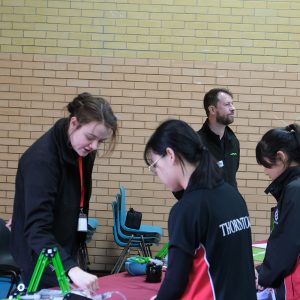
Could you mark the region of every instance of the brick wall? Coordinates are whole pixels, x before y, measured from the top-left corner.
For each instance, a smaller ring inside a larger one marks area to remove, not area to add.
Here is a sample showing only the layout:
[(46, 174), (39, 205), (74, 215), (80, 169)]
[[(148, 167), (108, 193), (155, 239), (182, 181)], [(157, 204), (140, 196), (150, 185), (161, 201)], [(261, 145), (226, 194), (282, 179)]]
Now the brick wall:
[(162, 59), (239, 62), (258, 63), (299, 64), (300, 51), (299, 44), (300, 23), (299, 18), (300, 5), (299, 1), (255, 0), (213, 0), (209, 1), (193, 0), (124, 0), (120, 1), (88, 0), (84, 1), (72, 0), (49, 1), (29, 0), (1, 0), (1, 29), (0, 46), (1, 52), (8, 52), (67, 55), (98, 56)]
[(241, 142), (241, 163), (238, 175), (238, 185), (247, 202), (251, 217), (253, 238), (259, 240), (267, 237), (270, 217), (270, 207), (274, 205), (274, 198), (265, 196), (263, 192), (269, 181), (255, 161), (255, 147), (262, 134), (270, 128), (299, 120), (300, 106), (300, 91), (299, 42), (300, 24), (298, 20), (300, 6), (298, 1), (211, 1), (207, 4), (202, 1), (157, 1), (153, 0), (112, 2), (106, 1), (12, 1), (0, 0), (0, 154), (0, 217), (7, 219), (11, 216), (14, 192), (14, 181), (18, 159), (27, 147), (59, 118), (65, 115), (64, 107), (76, 94), (85, 91), (102, 96), (109, 100), (120, 121), (120, 139), (116, 150), (111, 157), (98, 157), (95, 167), (91, 214), (101, 221), (89, 247), (93, 269), (110, 269), (120, 251), (113, 241), (111, 203), (121, 183), (127, 188), (128, 204), (143, 212), (143, 222), (162, 226), (166, 232), (168, 213), (174, 202), (173, 197), (156, 178), (149, 174), (142, 157), (145, 143), (150, 135), (160, 122), (168, 118), (179, 118), (188, 122), (197, 130), (205, 119), (202, 101), (204, 93), (214, 86), (228, 87), (233, 93), (237, 116), (232, 127)]

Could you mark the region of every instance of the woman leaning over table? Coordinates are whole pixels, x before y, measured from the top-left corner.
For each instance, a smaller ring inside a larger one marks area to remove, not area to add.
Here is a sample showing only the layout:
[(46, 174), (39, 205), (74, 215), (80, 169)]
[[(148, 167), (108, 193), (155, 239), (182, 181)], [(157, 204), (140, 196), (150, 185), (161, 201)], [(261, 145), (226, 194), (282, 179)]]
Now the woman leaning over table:
[[(94, 291), (98, 288), (97, 277), (80, 269), (77, 263), (77, 256), (80, 245), (85, 241), (89, 203), (92, 187), (92, 171), (97, 149), (104, 141), (108, 152), (113, 150), (117, 134), (117, 120), (108, 102), (100, 97), (95, 97), (88, 93), (84, 93), (77, 95), (67, 106), (69, 113), (69, 117), (58, 120), (52, 128), (44, 134), (27, 149), (20, 159), (16, 177), (16, 185), (12, 225), (11, 247), (14, 259), (21, 268), (21, 275), (24, 282), (27, 286), (42, 248), (52, 248), (57, 247), (64, 269), (69, 277), (76, 285), (85, 290)], [(54, 271), (48, 265), (43, 274), (39, 288), (47, 288), (59, 285)]]
[(161, 124), (154, 132), (147, 144), (144, 153), (144, 158), (150, 169), (170, 191), (175, 192), (185, 189), (177, 204), (172, 207), (168, 222), (169, 239), (168, 264), (166, 275), (156, 298), (158, 300), (196, 299), (215, 300), (252, 300), (256, 299), (254, 268), (252, 254), (252, 248), (250, 224), (248, 212), (245, 201), (236, 189), (223, 181), (221, 173), (216, 161), (201, 141), (199, 136), (187, 123), (177, 120), (168, 120)]
[(257, 288), (261, 290), (264, 288), (271, 287), (276, 289), (276, 300), (300, 300), (300, 263), (299, 259), (300, 249), (300, 127), (294, 123), (284, 128), (280, 128), (272, 129), (265, 133), (261, 140), (256, 147), (256, 157), (258, 164), (264, 166), (264, 173), (269, 176), (272, 182), (264, 192), (273, 195), (277, 201), (277, 205), (274, 215), (274, 226), (267, 243), (266, 254), (263, 263), (257, 268), (258, 272)]

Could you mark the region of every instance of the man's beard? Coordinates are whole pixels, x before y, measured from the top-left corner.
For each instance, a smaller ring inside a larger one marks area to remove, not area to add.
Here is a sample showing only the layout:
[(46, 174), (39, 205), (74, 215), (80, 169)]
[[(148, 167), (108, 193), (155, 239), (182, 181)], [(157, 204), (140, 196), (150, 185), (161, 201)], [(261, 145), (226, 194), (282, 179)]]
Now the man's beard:
[(222, 115), (217, 114), (216, 117), (217, 124), (218, 123), (226, 126), (232, 123), (233, 123), (234, 119), (234, 116), (232, 115), (220, 116)]

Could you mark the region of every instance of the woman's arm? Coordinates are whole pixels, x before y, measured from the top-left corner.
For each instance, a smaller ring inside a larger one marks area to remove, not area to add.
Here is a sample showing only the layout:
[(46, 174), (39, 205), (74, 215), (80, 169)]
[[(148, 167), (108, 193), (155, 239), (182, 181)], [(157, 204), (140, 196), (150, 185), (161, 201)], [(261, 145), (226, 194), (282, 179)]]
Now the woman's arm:
[(276, 226), (268, 241), (265, 258), (259, 270), (259, 277), (258, 281), (259, 285), (266, 287), (277, 287), (281, 284), (285, 277), (291, 273), (300, 251), (300, 224), (299, 220), (300, 212), (300, 203), (299, 199), (300, 189), (297, 185), (291, 185), (286, 189), (279, 214), (279, 222)]
[(61, 174), (57, 162), (53, 161), (49, 162), (49, 158), (41, 158), (33, 160), (28, 159), (22, 166), (21, 174), (23, 183), (24, 211), (25, 216), (24, 223), (24, 236), (29, 246), (36, 254), (38, 256), (43, 248), (50, 248), (57, 247), (65, 269), (68, 270), (78, 264), (70, 257), (70, 255), (57, 241), (53, 233), (53, 229), (55, 209), (55, 203), (58, 196), (58, 189), (61, 178)]
[(168, 253), (168, 268), (163, 282), (158, 293), (156, 300), (173, 300), (180, 299), (184, 292), (186, 288), (188, 281), (190, 271), (192, 267), (193, 261), (193, 257), (184, 252), (178, 248), (171, 247)]

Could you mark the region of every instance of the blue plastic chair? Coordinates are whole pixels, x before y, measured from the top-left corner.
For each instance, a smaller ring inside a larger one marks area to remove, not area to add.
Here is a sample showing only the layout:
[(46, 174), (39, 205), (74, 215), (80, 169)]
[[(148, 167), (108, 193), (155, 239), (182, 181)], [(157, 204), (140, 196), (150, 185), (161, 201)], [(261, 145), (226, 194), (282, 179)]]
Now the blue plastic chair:
[(118, 230), (119, 231), (121, 236), (123, 235), (128, 236), (134, 236), (134, 239), (140, 240), (142, 239), (147, 240), (151, 240), (154, 244), (158, 244), (159, 243), (161, 239), (161, 235), (159, 233), (155, 232), (145, 231), (147, 232), (142, 231), (139, 229), (134, 229), (127, 227), (123, 224), (123, 226), (122, 227), (121, 221), (120, 210), (119, 205), (120, 207), (120, 201), (117, 201), (116, 204), (116, 210)]
[(115, 201), (113, 201), (112, 204), (114, 215), (114, 222), (119, 237), (124, 240), (129, 240), (127, 239), (132, 238), (132, 241), (137, 242), (149, 244), (159, 244), (161, 237), (162, 236), (157, 236), (157, 234), (156, 233), (152, 235), (148, 232), (146, 236), (144, 236), (144, 233), (139, 231), (137, 232), (128, 231), (121, 228), (120, 221), (120, 216), (118, 207), (118, 203)]
[(88, 252), (87, 243), (91, 242), (92, 238), (93, 235), (96, 230), (97, 226), (99, 223), (98, 219), (89, 217), (88, 220), (88, 229), (86, 235), (86, 239), (84, 243), (82, 243), (79, 249), (78, 254), (78, 263), (79, 265), (83, 270), (88, 271), (88, 265), (90, 265), (89, 255)]
[[(115, 201), (113, 201), (112, 204), (113, 215), (114, 219), (113, 232), (116, 236), (116, 238), (118, 242), (117, 244), (118, 244), (122, 247), (126, 246), (130, 240), (134, 248), (141, 248), (140, 246), (142, 241), (144, 241), (145, 244), (150, 245), (157, 241), (156, 238), (155, 238), (145, 241), (141, 236), (137, 237), (133, 235), (135, 234), (125, 235), (119, 231), (118, 219), (117, 212), (117, 205)], [(142, 250), (144, 249), (139, 249)]]
[(112, 273), (117, 273), (121, 268), (131, 248), (135, 248), (141, 250), (144, 256), (152, 257), (151, 248), (150, 248), (153, 244), (157, 244), (160, 242), (163, 231), (161, 227), (141, 224), (140, 229), (135, 229), (125, 226), (126, 218), (126, 195), (125, 188), (121, 185), (120, 191), (116, 196), (116, 201), (112, 201), (112, 206), (114, 217), (114, 226), (113, 231), (115, 240), (118, 245), (124, 247), (124, 248), (119, 258), (112, 271)]
[(141, 236), (138, 239), (134, 239), (134, 235), (130, 235), (128, 236), (124, 235), (120, 236), (118, 229), (117, 204), (114, 200), (112, 203), (113, 217), (114, 223), (113, 228), (113, 232), (114, 240), (118, 246), (123, 247), (124, 247), (115, 264), (111, 272), (111, 274), (113, 274), (118, 273), (121, 269), (131, 249), (135, 249), (142, 252), (144, 256), (148, 256), (147, 247), (151, 247), (153, 243), (149, 243), (149, 240), (145, 243)]
[(142, 234), (144, 237), (148, 235), (152, 236), (152, 237), (156, 235), (160, 238), (163, 234), (163, 229), (159, 226), (146, 225), (142, 224), (141, 225), (139, 229), (134, 229), (130, 228), (125, 225), (127, 212), (126, 209), (126, 194), (125, 187), (121, 185), (120, 189), (120, 193), (116, 194), (118, 195), (116, 196), (120, 214), (120, 225), (123, 231), (124, 230), (137, 234)]
[(86, 239), (86, 243), (87, 243), (91, 242), (92, 238), (93, 235), (96, 230), (96, 229), (99, 224), (99, 223), (98, 219), (90, 217), (88, 219), (88, 229)]

